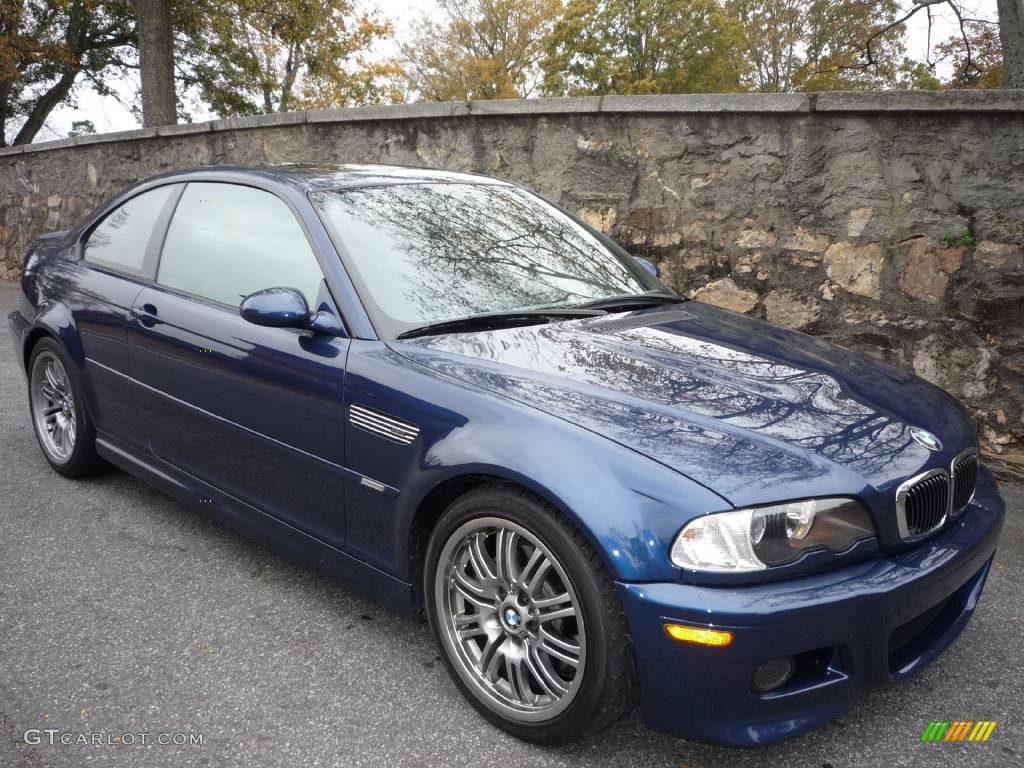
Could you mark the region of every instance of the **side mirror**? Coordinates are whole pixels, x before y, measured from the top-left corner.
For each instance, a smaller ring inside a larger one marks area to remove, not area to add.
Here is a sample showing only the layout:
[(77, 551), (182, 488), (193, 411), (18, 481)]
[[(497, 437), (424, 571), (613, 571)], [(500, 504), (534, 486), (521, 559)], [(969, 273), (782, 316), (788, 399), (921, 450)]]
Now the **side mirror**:
[(657, 278), (661, 278), (661, 271), (655, 262), (643, 257), (633, 256), (633, 260), (641, 267)]
[(310, 312), (306, 301), (302, 294), (292, 288), (272, 288), (256, 292), (244, 298), (239, 307), (241, 316), (247, 321), (257, 325), (271, 327), (305, 328)]
[(249, 322), (260, 326), (287, 328), (296, 328), (322, 334), (344, 336), (345, 330), (340, 318), (332, 312), (326, 311), (311, 312), (303, 295), (295, 289), (282, 287), (262, 290), (245, 297), (239, 307), (241, 316)]

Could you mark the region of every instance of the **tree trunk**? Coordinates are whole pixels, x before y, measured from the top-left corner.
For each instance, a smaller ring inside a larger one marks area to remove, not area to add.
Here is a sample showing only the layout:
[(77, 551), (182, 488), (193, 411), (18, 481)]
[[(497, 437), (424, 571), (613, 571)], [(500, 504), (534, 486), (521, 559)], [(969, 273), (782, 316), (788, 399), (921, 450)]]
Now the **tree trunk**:
[(9, 104), (11, 88), (9, 82), (4, 82), (0, 84), (0, 148), (7, 147), (6, 134), (6, 129), (10, 107)]
[(177, 122), (174, 70), (174, 44), (169, 0), (135, 0), (135, 4), (138, 23), (138, 40), (142, 88), (143, 123), (145, 127), (173, 124)]
[(80, 70), (76, 69), (66, 68), (64, 72), (58, 81), (39, 97), (13, 141), (14, 145), (30, 144), (44, 124), (45, 120), (55, 107), (66, 100)]
[(1024, 88), (1024, 0), (997, 0), (1000, 34), (1006, 78), (1005, 84), (1006, 88)]
[[(5, 77), (0, 80), (0, 147), (7, 146), (6, 135), (7, 123), (13, 112), (11, 101), (13, 93), (13, 73), (7, 73)], [(20, 27), (22, 9), (21, 4), (16, 2), (0, 11), (0, 39), (5, 40), (5, 45), (10, 46), (10, 41), (16, 40)]]

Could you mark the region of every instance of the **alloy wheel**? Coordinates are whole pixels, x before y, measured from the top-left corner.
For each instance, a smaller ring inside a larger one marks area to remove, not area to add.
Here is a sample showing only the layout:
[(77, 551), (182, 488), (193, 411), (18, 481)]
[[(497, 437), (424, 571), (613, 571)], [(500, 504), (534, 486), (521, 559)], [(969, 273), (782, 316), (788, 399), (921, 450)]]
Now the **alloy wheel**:
[(34, 361), (31, 376), (33, 416), (41, 445), (51, 459), (59, 465), (69, 461), (74, 451), (77, 435), (76, 405), (68, 374), (62, 361), (49, 350), (40, 353)]
[(500, 715), (523, 722), (541, 722), (553, 718), (570, 706), (582, 683), (586, 658), (586, 631), (580, 600), (562, 564), (537, 536), (518, 524), (498, 517), (479, 517), (465, 523), (450, 535), (440, 555), (434, 585), (438, 624), (445, 648), (462, 680), (480, 694), (481, 701)]

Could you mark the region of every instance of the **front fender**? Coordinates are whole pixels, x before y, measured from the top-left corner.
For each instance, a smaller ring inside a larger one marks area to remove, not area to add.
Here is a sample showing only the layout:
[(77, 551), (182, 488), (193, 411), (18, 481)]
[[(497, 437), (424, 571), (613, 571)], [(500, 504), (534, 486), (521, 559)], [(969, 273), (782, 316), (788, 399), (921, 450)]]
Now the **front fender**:
[[(583, 444), (578, 434), (574, 438), (536, 427), (527, 432), (506, 431), (498, 440), (511, 442), (508, 449), (481, 441), (452, 440), (434, 447), (444, 455), (445, 470), (426, 474), (421, 482), (410, 488), (397, 527), (400, 531), (410, 526), (425, 497), (438, 485), (462, 476), (487, 476), (508, 480), (526, 488), (552, 504), (585, 535), (617, 580), (633, 582), (679, 579), (679, 569), (671, 564), (667, 556), (675, 535), (688, 519), (707, 512), (728, 508), (726, 501), (699, 485), (648, 460), (635, 461), (629, 456), (601, 455), (603, 446)], [(523, 447), (539, 439), (545, 445), (531, 454), (515, 453), (515, 447)], [(492, 454), (493, 461), (473, 461), (481, 451)]]
[(680, 571), (668, 561), (669, 547), (680, 527), (691, 517), (730, 506), (720, 496), (664, 466), (596, 434), (539, 411), (447, 377), (396, 354), (380, 342), (353, 341), (346, 372), (346, 402), (369, 407), (418, 427), (420, 433), (413, 445), (394, 445), (349, 424), (346, 433), (346, 463), (354, 472), (389, 486), (383, 493), (356, 482), (346, 496), (347, 546), (362, 558), (409, 582), (416, 576), (410, 573), (409, 541), (413, 523), (433, 489), (456, 478), (482, 475), (516, 482), (550, 502), (587, 537), (616, 578), (626, 582), (677, 579)]

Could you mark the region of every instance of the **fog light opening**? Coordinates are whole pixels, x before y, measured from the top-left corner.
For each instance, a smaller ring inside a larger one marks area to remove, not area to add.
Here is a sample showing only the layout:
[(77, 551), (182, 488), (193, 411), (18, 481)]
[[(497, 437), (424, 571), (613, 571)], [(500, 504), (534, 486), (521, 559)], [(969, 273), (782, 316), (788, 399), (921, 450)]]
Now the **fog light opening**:
[(796, 669), (796, 663), (792, 655), (783, 658), (773, 659), (765, 662), (755, 669), (752, 679), (752, 687), (755, 692), (764, 693), (779, 689), (791, 679)]

